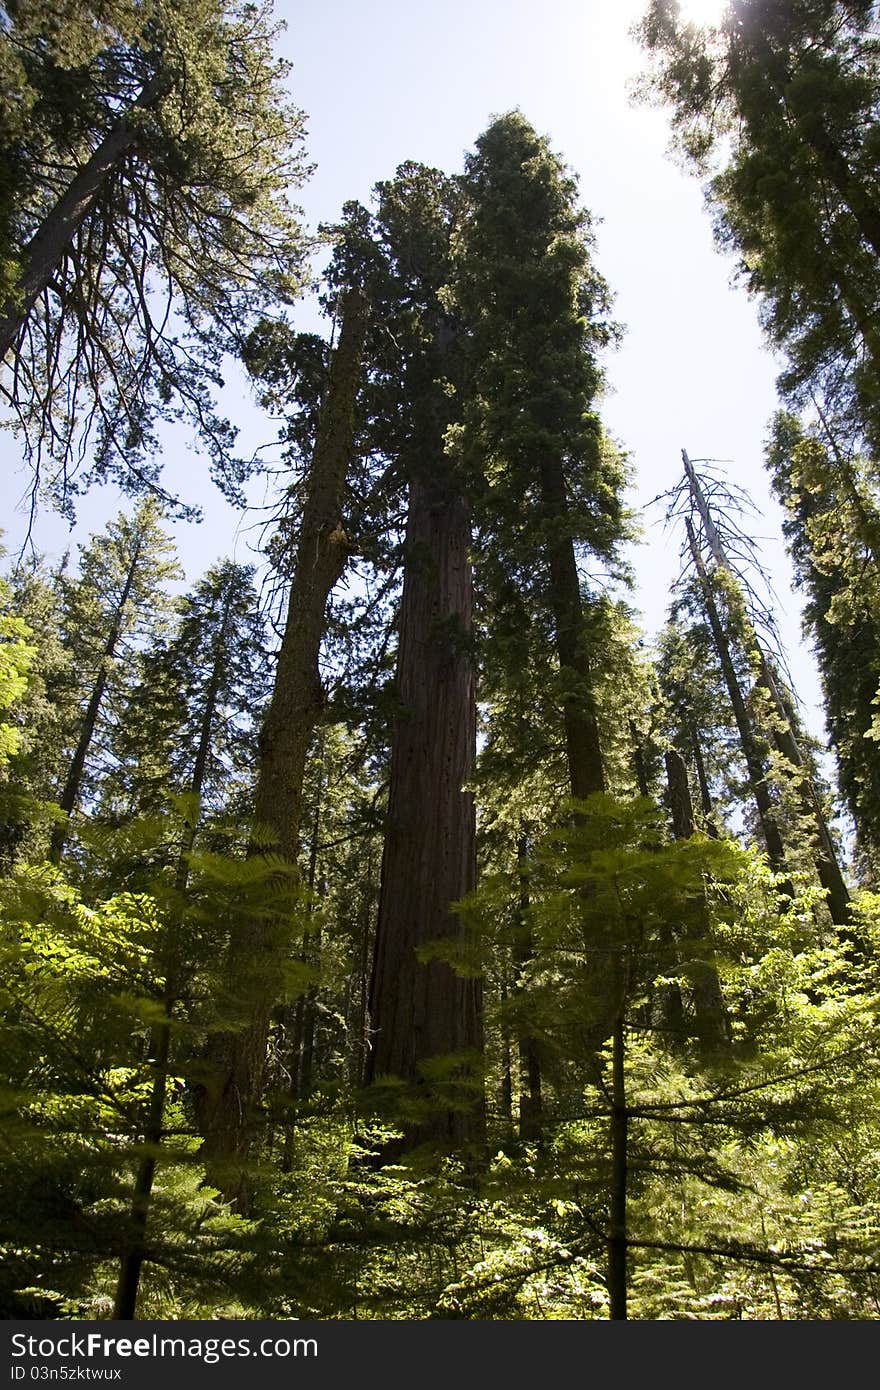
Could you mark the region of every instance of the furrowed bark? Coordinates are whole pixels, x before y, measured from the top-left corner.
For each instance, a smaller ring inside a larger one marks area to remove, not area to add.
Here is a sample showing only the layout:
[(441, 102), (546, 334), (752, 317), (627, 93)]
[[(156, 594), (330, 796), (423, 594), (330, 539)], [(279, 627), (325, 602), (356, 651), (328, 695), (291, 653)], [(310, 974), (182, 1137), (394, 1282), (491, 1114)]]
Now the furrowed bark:
[(449, 906), (474, 889), (476, 879), (475, 816), (472, 794), (465, 788), (473, 773), (476, 738), (474, 669), (470, 648), (473, 596), (468, 511), (447, 474), (447, 466), (440, 451), (432, 469), (422, 467), (411, 481), (406, 538), (406, 567), (399, 625), (397, 688), (401, 709), (393, 739), (390, 788), (370, 1002), (372, 1044), (365, 1067), (368, 1084), (390, 1075), (419, 1086), (438, 1059), (450, 1059), (440, 1089), (453, 1100), (446, 1106), (426, 1088), (425, 1118), (406, 1127), (406, 1148), (427, 1140), (456, 1143), (480, 1138), (483, 1128), (482, 1094), (477, 1070), (482, 1044), (480, 981), (463, 977), (441, 959), (420, 960), (415, 952), (437, 940), (461, 938), (462, 928)]

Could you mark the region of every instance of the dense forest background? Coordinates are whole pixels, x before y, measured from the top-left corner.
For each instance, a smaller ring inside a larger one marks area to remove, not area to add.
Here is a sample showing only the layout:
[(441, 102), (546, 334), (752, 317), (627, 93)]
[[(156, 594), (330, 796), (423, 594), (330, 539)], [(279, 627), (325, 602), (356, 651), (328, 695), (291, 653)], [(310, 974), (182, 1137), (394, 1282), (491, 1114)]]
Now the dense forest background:
[[(880, 807), (880, 594), (877, 587), (880, 22), (874, 4), (833, 0), (735, 0), (699, 25), (670, 0), (654, 0), (640, 22), (644, 98), (668, 112), (680, 156), (703, 184), (719, 248), (733, 256), (783, 368), (765, 453), (821, 676), (831, 760), (805, 726), (737, 475), (682, 454), (680, 479), (661, 501), (682, 565), (657, 642), (647, 644), (632, 604), (631, 462), (601, 417), (619, 329), (575, 175), (518, 109), (494, 117), (455, 170), (406, 161), (313, 238), (292, 201), (309, 176), (307, 136), (269, 5), (156, 0), (8, 0), (0, 9), (0, 343), (4, 416), (30, 472), (32, 506), (72, 514), (87, 490), (112, 481), (127, 502), (116, 519), (59, 562), (9, 555), (0, 592), (0, 1029), (0, 1308), (5, 1318), (875, 1319), (880, 1313), (877, 1091)], [(185, 583), (171, 528), (187, 511), (162, 463), (169, 427), (199, 441), (198, 468), (240, 509), (255, 482), (274, 491), (257, 565), (225, 558)], [(233, 360), (281, 426), (281, 454), (268, 483), (223, 414), (223, 375)], [(316, 288), (325, 330), (298, 331), (295, 309)]]

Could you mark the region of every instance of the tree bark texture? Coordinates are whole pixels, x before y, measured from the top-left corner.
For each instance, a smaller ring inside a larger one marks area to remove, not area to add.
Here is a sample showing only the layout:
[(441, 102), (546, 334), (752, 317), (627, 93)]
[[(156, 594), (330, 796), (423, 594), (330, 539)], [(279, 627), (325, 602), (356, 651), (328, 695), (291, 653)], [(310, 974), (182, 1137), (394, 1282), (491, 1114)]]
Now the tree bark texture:
[(475, 681), (470, 642), (473, 597), (469, 516), (462, 498), (442, 481), (442, 456), (433, 476), (422, 470), (411, 480), (406, 539), (406, 567), (400, 615), (397, 684), (400, 711), (393, 737), (389, 798), (370, 1001), (372, 1043), (365, 1068), (368, 1083), (389, 1075), (418, 1083), (436, 1059), (461, 1057), (462, 1106), (438, 1107), (407, 1133), (408, 1145), (430, 1139), (455, 1142), (476, 1138), (482, 1133), (483, 1113), (473, 1066), (482, 1048), (481, 991), (479, 980), (463, 977), (441, 959), (418, 960), (417, 949), (444, 938), (461, 938), (462, 926), (449, 906), (474, 889), (476, 878), (474, 803), (471, 792), (465, 789), (473, 773), (475, 753)]
[(304, 768), (310, 740), (324, 708), (324, 694), (317, 664), (324, 630), (327, 601), (343, 571), (349, 552), (341, 516), (344, 486), (353, 450), (355, 402), (368, 312), (367, 297), (359, 290), (350, 290), (344, 305), (339, 345), (332, 363), (326, 403), (322, 410), (289, 598), (273, 693), (261, 735), (254, 817), (256, 825), (272, 832), (279, 854), (292, 861), (297, 855)]
[(633, 764), (639, 794), (646, 798), (650, 796), (650, 791), (644, 750), (634, 721), (630, 718), (629, 725)]

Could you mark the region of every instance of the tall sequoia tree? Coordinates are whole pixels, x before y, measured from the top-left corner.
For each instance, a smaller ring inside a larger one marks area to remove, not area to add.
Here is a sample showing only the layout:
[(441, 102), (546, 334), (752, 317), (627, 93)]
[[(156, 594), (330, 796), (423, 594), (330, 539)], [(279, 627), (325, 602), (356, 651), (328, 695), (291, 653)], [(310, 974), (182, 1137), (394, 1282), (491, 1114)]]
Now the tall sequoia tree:
[[(113, 476), (135, 492), (157, 480), (155, 422), (184, 414), (194, 422), (220, 478), (234, 490), (237, 477), (227, 469), (234, 432), (213, 414), (212, 395), (224, 351), (236, 351), (258, 312), (291, 298), (300, 284), (303, 240), (287, 191), (303, 181), (302, 117), (284, 95), (287, 67), (272, 56), (274, 34), (267, 8), (228, 0), (197, 0), (183, 7), (167, 0), (47, 3), (30, 1), (4, 10), (0, 126), (0, 189), (6, 195), (0, 225), (0, 358), (9, 359), (2, 391), (37, 471), (65, 500), (84, 439), (95, 449), (91, 476)], [(38, 467), (49, 455), (55, 471)]]
[[(590, 218), (576, 202), (576, 185), (549, 147), (518, 112), (496, 119), (478, 141), (466, 164), (467, 211), (456, 239), (455, 306), (468, 331), (467, 396), (461, 424), (449, 433), (469, 477), (475, 501), (477, 584), (486, 621), (482, 645), (496, 716), (506, 712), (512, 719), (505, 740), (520, 751), (533, 737), (562, 749), (568, 792), (578, 800), (605, 789), (606, 775), (597, 716), (594, 650), (600, 626), (582, 586), (579, 567), (587, 555), (608, 568), (624, 529), (620, 496), (623, 480), (622, 460), (602, 434), (594, 406), (602, 379), (596, 356), (612, 335), (607, 288), (591, 263)], [(528, 1025), (520, 1033), (521, 1133), (534, 1138), (541, 1126), (540, 1042)], [(525, 910), (519, 910), (511, 929), (515, 938), (515, 990), (528, 979), (531, 950)], [(616, 991), (602, 970), (591, 983), (602, 1042), (606, 1034), (608, 1002)], [(527, 902), (526, 857), (534, 828), (525, 815), (515, 832), (515, 851), (522, 867), (520, 900)], [(537, 724), (526, 711), (529, 701), (542, 713)]]
[(513, 602), (527, 631), (549, 631), (558, 668), (557, 701), (561, 711), (571, 793), (580, 799), (605, 786), (591, 669), (589, 619), (578, 566), (585, 552), (609, 564), (624, 528), (620, 494), (624, 476), (620, 457), (603, 437), (594, 404), (602, 381), (596, 355), (614, 333), (608, 321), (608, 290), (591, 263), (590, 219), (576, 203), (576, 186), (555, 155), (521, 115), (515, 112), (494, 122), (479, 140), (465, 170), (470, 206), (458, 240), (457, 305), (470, 330), (471, 377), (463, 423), (455, 438), (475, 477), (480, 587), (491, 610)]
[(786, 352), (790, 363), (781, 384), (796, 398), (811, 391), (829, 398), (876, 447), (880, 433), (880, 331), (875, 320), (880, 284), (880, 184), (878, 156), (880, 85), (873, 3), (861, 0), (733, 0), (716, 27), (701, 30), (681, 20), (676, 0), (653, 0), (640, 33), (656, 62), (652, 90), (670, 104), (680, 143), (702, 173), (712, 173), (707, 189), (720, 245), (737, 253), (746, 285), (761, 298), (763, 320), (771, 341)]
[(461, 926), (449, 908), (476, 885), (475, 815), (470, 783), (475, 765), (476, 715), (472, 638), (473, 586), (470, 556), (471, 528), (467, 490), (446, 445), (446, 434), (460, 407), (454, 390), (461, 387), (461, 330), (442, 293), (450, 275), (450, 234), (461, 205), (458, 183), (420, 165), (405, 165), (393, 182), (381, 186), (377, 230), (390, 263), (403, 396), (401, 427), (388, 441), (408, 493), (395, 689), (399, 708), (392, 735), (390, 783), (370, 1003), (371, 1044), (366, 1063), (367, 1082), (391, 1075), (419, 1085), (440, 1076), (440, 1102), (425, 1088), (425, 1112), (407, 1129), (407, 1140), (461, 1141), (479, 1136), (482, 1126), (479, 1056), (482, 1046), (480, 982), (459, 974), (444, 957), (443, 943), (461, 937)]

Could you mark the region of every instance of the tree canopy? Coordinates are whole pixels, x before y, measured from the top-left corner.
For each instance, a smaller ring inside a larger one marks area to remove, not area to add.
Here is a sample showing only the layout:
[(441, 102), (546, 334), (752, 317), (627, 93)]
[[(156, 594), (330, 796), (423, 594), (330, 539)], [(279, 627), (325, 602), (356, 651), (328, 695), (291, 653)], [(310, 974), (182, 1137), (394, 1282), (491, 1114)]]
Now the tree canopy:
[[(767, 458), (820, 667), (834, 769), (804, 725), (738, 479), (684, 451), (665, 519), (682, 564), (657, 641), (643, 636), (630, 592), (636, 525), (625, 500), (631, 462), (603, 418), (618, 328), (577, 177), (520, 110), (496, 115), (453, 171), (407, 160), (322, 232), (329, 262), (318, 281), (327, 331), (300, 332), (289, 307), (304, 283), (306, 237), (288, 197), (305, 172), (301, 115), (291, 104), (268, 9), (227, 4), (68, 0), (62, 5), (8, 3), (0, 16), (0, 283), (10, 411), (39, 476), (63, 507), (86, 483), (114, 476), (136, 495), (130, 507), (59, 564), (11, 564), (0, 585), (0, 1310), (7, 1319), (875, 1320), (880, 1315), (878, 1078), (880, 769), (875, 385), (876, 42), (870, 5), (734, 0), (714, 28), (684, 23), (673, 0), (653, 0), (640, 30), (683, 147), (705, 178), (721, 245), (736, 247), (774, 343), (785, 350), (788, 409), (770, 422)], [(185, 581), (159, 468), (164, 421), (190, 414), (234, 505), (246, 472), (211, 394), (232, 354), (280, 431), (257, 566), (224, 556)]]
[(303, 286), (305, 240), (289, 195), (305, 177), (302, 116), (285, 93), (286, 67), (273, 56), (274, 31), (269, 7), (209, 0), (182, 8), (164, 1), (136, 4), (8, 5), (3, 37), (3, 96), (0, 108), (0, 183), (5, 193), (0, 242), (0, 354), (5, 360), (2, 392), (34, 472), (34, 484), (65, 506), (88, 482), (111, 477), (135, 493), (159, 486), (158, 429), (160, 421), (187, 418), (205, 447), (218, 482), (234, 495), (243, 475), (234, 462), (234, 429), (217, 414), (214, 400), (226, 353), (238, 353), (249, 327), (261, 313), (280, 311)]

